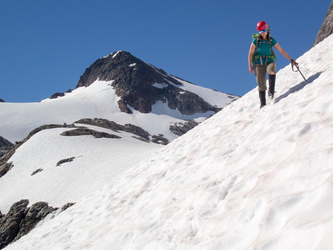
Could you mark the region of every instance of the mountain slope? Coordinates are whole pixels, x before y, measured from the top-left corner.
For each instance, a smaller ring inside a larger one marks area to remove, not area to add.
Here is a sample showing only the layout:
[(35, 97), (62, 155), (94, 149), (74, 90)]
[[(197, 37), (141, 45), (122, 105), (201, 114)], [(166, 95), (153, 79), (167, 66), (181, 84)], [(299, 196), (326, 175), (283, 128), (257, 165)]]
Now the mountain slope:
[[(12, 190), (8, 192), (3, 192), (0, 198), (0, 210), (5, 214), (13, 203), (21, 199), (29, 199), (31, 203), (44, 201), (55, 207), (60, 207), (69, 202), (75, 202), (101, 188), (107, 183), (116, 178), (118, 174), (133, 166), (162, 147), (157, 144), (166, 144), (184, 133), (228, 104), (238, 97), (201, 87), (177, 78), (134, 57), (127, 52), (119, 51), (96, 61), (82, 76), (76, 89), (38, 103), (1, 103), (0, 114), (0, 135), (13, 142), (19, 141), (11, 152), (0, 159), (0, 190)], [(149, 103), (150, 113), (132, 106), (126, 96), (149, 89), (156, 89), (156, 94), (151, 90), (149, 96), (154, 102)], [(182, 105), (187, 106), (192, 103), (190, 109), (182, 109)], [(123, 112), (122, 108), (126, 107), (131, 112)], [(189, 96), (191, 100), (187, 102), (185, 96)], [(64, 161), (70, 161), (63, 164), (57, 164)], [(124, 106), (119, 105), (119, 101), (123, 102)]]
[[(171, 109), (177, 109), (181, 113), (185, 115), (192, 115), (196, 113), (205, 113), (209, 111), (217, 111), (214, 103), (210, 103), (210, 97), (203, 99), (200, 95), (201, 91), (195, 91), (195, 88), (188, 88), (191, 84), (169, 74), (164, 71), (144, 62), (125, 51), (118, 51), (100, 59), (93, 63), (84, 73), (80, 78), (77, 87), (89, 86), (97, 80), (104, 81), (112, 81), (111, 85), (114, 87), (116, 95), (119, 97), (118, 104), (122, 112), (132, 113), (131, 107), (142, 113), (148, 113), (152, 111), (152, 107), (156, 102), (161, 101), (166, 104)], [(227, 103), (234, 97), (226, 94), (219, 93), (219, 99), (225, 99)]]
[(70, 202), (75, 202), (95, 191), (100, 189), (117, 177), (122, 172), (130, 168), (145, 159), (156, 151), (162, 147), (158, 144), (145, 142), (139, 139), (133, 138), (133, 134), (121, 131), (115, 132), (108, 129), (84, 125), (89, 129), (96, 132), (101, 132), (121, 138), (96, 138), (90, 135), (72, 136), (64, 136), (65, 132), (75, 131), (75, 128), (64, 128), (46, 129), (34, 135), (16, 150), (15, 154), (9, 160), (14, 166), (9, 172), (0, 178), (0, 190), (3, 190), (0, 199), (0, 209), (3, 213), (7, 213), (11, 205), (22, 199), (27, 199), (33, 204), (40, 201), (44, 201), (55, 207), (61, 207)]
[(308, 81), (304, 82), (299, 74), (292, 72), (289, 65), (277, 73), (277, 90), (276, 99), (263, 109), (259, 110), (258, 93), (255, 89), (214, 116), (176, 140), (133, 168), (123, 173), (108, 186), (83, 200), (53, 219), (45, 222), (19, 241), (8, 247), (8, 249), (44, 249), (51, 246), (56, 249), (263, 249), (333, 249), (333, 242), (331, 236), (333, 232), (333, 167), (333, 103), (332, 98), (333, 52), (326, 49), (333, 46), (333, 36), (330, 36), (297, 60)]
[(186, 121), (193, 120), (200, 122), (214, 114), (239, 97), (198, 86), (173, 76), (144, 62), (127, 52), (118, 51), (98, 60), (87, 69), (80, 79), (76, 89), (63, 94), (56, 94), (56, 98), (46, 99), (39, 103), (1, 103), (0, 116), (0, 136), (12, 142), (19, 141), (26, 137), (33, 129), (46, 124), (56, 124), (71, 123), (84, 118), (101, 118), (116, 122), (122, 125), (127, 124), (138, 126), (147, 131), (151, 136), (163, 135), (167, 140), (171, 141), (179, 136), (171, 132), (169, 127), (179, 123), (183, 125)]

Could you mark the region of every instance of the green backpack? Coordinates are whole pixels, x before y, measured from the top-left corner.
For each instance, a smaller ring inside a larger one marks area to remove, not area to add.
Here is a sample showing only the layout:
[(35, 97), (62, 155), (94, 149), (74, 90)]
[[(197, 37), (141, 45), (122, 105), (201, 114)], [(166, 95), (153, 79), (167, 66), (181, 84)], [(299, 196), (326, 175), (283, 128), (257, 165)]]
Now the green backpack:
[[(255, 52), (253, 55), (252, 59), (252, 63), (255, 63), (253, 62), (260, 58), (260, 56), (256, 54), (257, 53), (259, 40), (258, 37), (259, 37), (259, 33), (255, 33), (253, 34), (252, 35), (252, 42), (255, 38), (256, 40), (256, 47)], [(270, 38), (268, 42), (267, 40), (267, 44), (269, 41), (271, 48), (271, 50), (272, 54), (267, 56), (267, 59), (272, 59), (274, 61), (276, 60), (276, 56), (273, 49), (272, 42), (272, 38)]]

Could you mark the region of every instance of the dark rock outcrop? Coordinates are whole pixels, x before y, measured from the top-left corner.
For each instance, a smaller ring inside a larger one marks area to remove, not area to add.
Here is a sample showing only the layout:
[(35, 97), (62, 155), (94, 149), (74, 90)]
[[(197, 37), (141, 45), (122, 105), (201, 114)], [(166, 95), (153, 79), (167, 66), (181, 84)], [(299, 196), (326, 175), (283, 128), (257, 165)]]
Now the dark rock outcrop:
[(40, 168), (36, 170), (30, 175), (32, 176), (37, 174), (38, 173), (42, 172), (43, 170), (44, 169)]
[(18, 234), (15, 238), (14, 240), (17, 240), (23, 236), (27, 234), (34, 228), (37, 223), (43, 219), (49, 214), (58, 209), (48, 206), (48, 203), (44, 202), (38, 202), (31, 206), (28, 210), (26, 215), (23, 219), (20, 224), (20, 229)]
[[(65, 96), (65, 93), (56, 93), (54, 94), (49, 98), (52, 99), (56, 99), (56, 98)], [(66, 93), (71, 93), (72, 91), (72, 89), (69, 89)]]
[(47, 215), (56, 210), (55, 208), (49, 207), (46, 202), (39, 202), (35, 204), (28, 208), (29, 200), (21, 200), (21, 201), (14, 203), (11, 207), (9, 211), (6, 215), (1, 214), (0, 219), (0, 250), (6, 246), (10, 243), (17, 240), (28, 233), (34, 228), (36, 224), (47, 216)]
[(0, 136), (0, 158), (9, 151), (12, 146), (13, 146), (13, 143), (12, 143), (4, 138)]
[(58, 167), (65, 163), (71, 162), (77, 157), (69, 157), (71, 158), (64, 159), (59, 161), (56, 165)]
[(190, 130), (192, 129), (199, 124), (200, 123), (198, 123), (194, 121), (189, 121), (185, 123), (176, 123), (172, 125), (170, 125), (170, 131), (176, 135), (180, 136), (185, 134), (186, 133)]
[(62, 212), (66, 210), (76, 204), (77, 203), (68, 203), (66, 204), (62, 207), (60, 212)]
[(317, 44), (322, 41), (333, 33), (333, 1), (332, 1), (326, 14), (325, 19), (318, 33), (314, 43), (313, 46), (313, 47)]
[(166, 145), (169, 143), (169, 140), (166, 138), (161, 134), (157, 135), (153, 135), (152, 138), (152, 142), (159, 144)]
[(90, 125), (96, 126), (108, 129), (110, 129), (116, 132), (121, 131), (123, 131), (128, 132), (143, 138), (148, 141), (149, 139), (149, 133), (140, 127), (130, 124), (120, 125), (115, 122), (104, 119), (98, 118), (92, 119), (88, 118), (86, 119), (82, 119), (78, 121), (74, 122), (76, 123)]
[(0, 98), (0, 102), (6, 102), (4, 100)]
[(122, 137), (115, 135), (103, 132), (101, 132), (93, 130), (86, 128), (76, 128), (78, 129), (63, 132), (63, 133), (60, 134), (63, 136), (78, 136), (87, 135), (91, 135), (96, 138), (107, 138), (118, 139)]
[(144, 62), (127, 52), (122, 51), (118, 51), (106, 57), (99, 59), (88, 68), (81, 77), (76, 87), (89, 86), (97, 80), (105, 81), (109, 81), (113, 80), (111, 84), (115, 89), (117, 95), (121, 98), (118, 102), (119, 107), (122, 112), (132, 113), (130, 106), (142, 113), (148, 113), (152, 111), (152, 105), (158, 101), (167, 102), (170, 109), (178, 109), (182, 114), (189, 115), (196, 113), (203, 113), (211, 110), (217, 112), (218, 110), (200, 97), (193, 93), (180, 88), (183, 84), (177, 78), (172, 76), (164, 71)]
[(27, 206), (29, 202), (28, 200), (20, 200), (22, 201), (16, 203), (12, 206), (7, 214), (0, 219), (0, 249), (4, 248), (6, 246), (16, 238), (20, 230), (20, 224), (27, 212)]
[(12, 169), (13, 165), (12, 162), (7, 163), (7, 162), (1, 165), (0, 166), (0, 178), (5, 175), (8, 171)]

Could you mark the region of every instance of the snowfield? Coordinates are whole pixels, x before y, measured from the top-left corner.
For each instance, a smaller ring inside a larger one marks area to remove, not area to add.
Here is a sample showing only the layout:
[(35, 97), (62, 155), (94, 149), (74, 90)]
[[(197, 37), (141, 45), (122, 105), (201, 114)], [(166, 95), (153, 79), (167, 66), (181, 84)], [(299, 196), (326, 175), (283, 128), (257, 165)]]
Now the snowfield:
[[(192, 130), (150, 155), (135, 166), (123, 171), (110, 181), (108, 185), (83, 199), (64, 212), (39, 224), (33, 231), (5, 249), (194, 249), (333, 249), (333, 63), (333, 46), (333, 35), (296, 60), (309, 82), (304, 81), (299, 73), (292, 72), (289, 64), (277, 73), (276, 98), (260, 110), (257, 88), (253, 90)], [(105, 167), (112, 167), (114, 160), (102, 154), (97, 156), (87, 155), (87, 160), (97, 163), (102, 155)], [(80, 153), (74, 152), (67, 155), (76, 156)], [(45, 171), (39, 174), (49, 175)]]
[[(106, 183), (110, 183), (118, 174), (130, 168), (149, 156), (154, 152), (163, 146), (153, 143), (149, 143), (133, 138), (133, 135), (125, 132), (116, 132), (105, 129), (92, 126), (86, 126), (94, 130), (116, 135), (122, 137), (118, 139), (101, 138), (97, 139), (90, 135), (82, 136), (61, 136), (61, 132), (73, 130), (68, 128), (48, 129), (37, 133), (21, 146), (15, 153), (10, 160), (14, 165), (13, 169), (0, 179), (0, 190), (6, 190), (5, 192), (1, 192), (0, 205), (2, 213), (7, 213), (11, 205), (24, 197), (29, 200), (31, 205), (39, 201), (47, 201), (51, 207), (61, 207), (70, 202), (76, 202), (92, 192), (96, 191), (103, 187)], [(73, 161), (56, 166), (59, 161), (74, 157)], [(33, 174), (35, 171), (40, 169), (43, 171)]]
[[(191, 115), (183, 115), (178, 109), (174, 110), (170, 109), (167, 104), (160, 101), (153, 105), (151, 113), (141, 113), (132, 107), (133, 114), (129, 114), (121, 112), (118, 105), (119, 97), (115, 94), (115, 90), (111, 85), (112, 81), (107, 82), (98, 80), (87, 87), (81, 87), (76, 89), (62, 97), (55, 99), (46, 99), (38, 103), (1, 103), (0, 114), (0, 135), (13, 143), (23, 139), (34, 129), (42, 125), (49, 124), (61, 124), (65, 123), (70, 124), (83, 118), (101, 118), (113, 121), (121, 125), (130, 124), (138, 126), (149, 132), (152, 135), (162, 134), (171, 141), (178, 137), (169, 130), (169, 125), (180, 122), (183, 123), (194, 118), (197, 122), (201, 122), (207, 118), (215, 114), (212, 110), (205, 113), (198, 113)], [(205, 101), (213, 106), (223, 108), (238, 97), (228, 95), (228, 94), (201, 87), (176, 78), (183, 84), (182, 89), (190, 91), (202, 97)]]

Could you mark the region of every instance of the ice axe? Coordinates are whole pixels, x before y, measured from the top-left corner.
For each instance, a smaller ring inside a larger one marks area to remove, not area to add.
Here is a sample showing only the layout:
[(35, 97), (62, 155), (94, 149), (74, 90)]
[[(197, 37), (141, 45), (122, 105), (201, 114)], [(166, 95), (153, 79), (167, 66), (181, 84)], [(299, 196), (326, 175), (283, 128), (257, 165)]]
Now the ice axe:
[[(307, 82), (307, 80), (302, 73), (299, 68), (298, 63), (297, 63), (293, 60), (291, 60), (292, 71), (293, 70), (295, 72), (299, 72), (305, 81)], [(298, 70), (294, 70), (294, 65), (297, 69)], [(295, 63), (296, 64), (293, 63), (294, 61)]]

